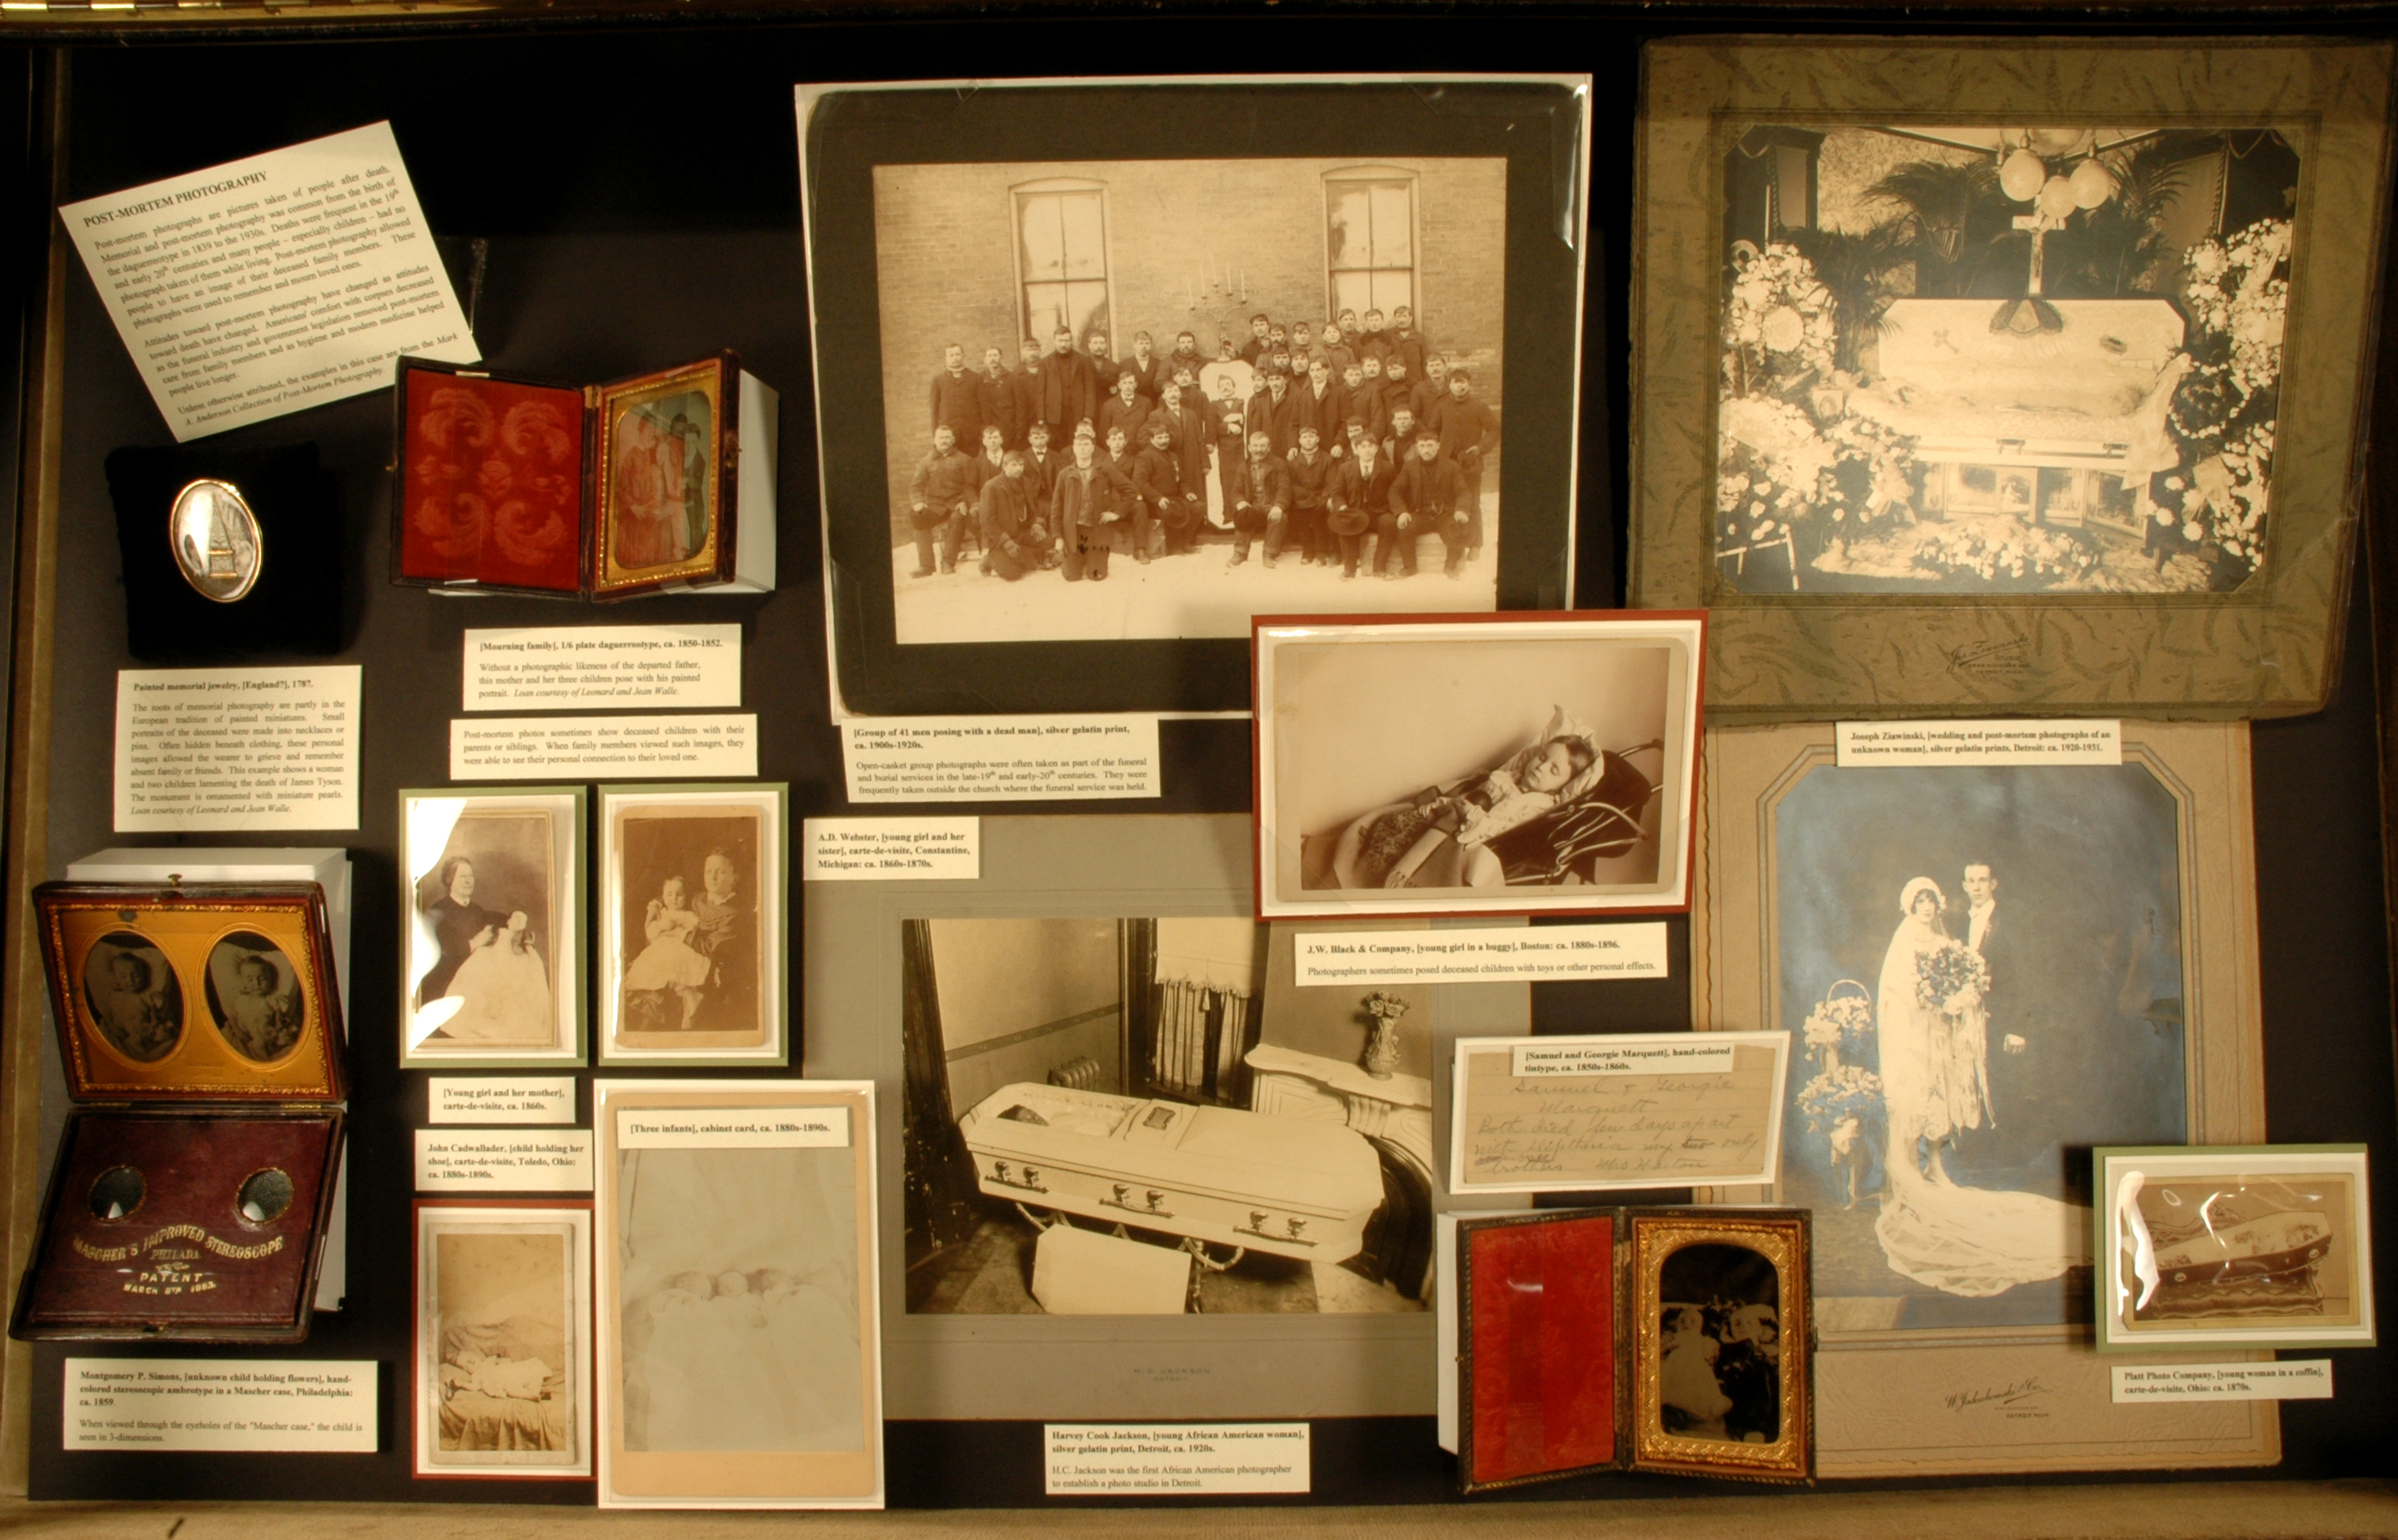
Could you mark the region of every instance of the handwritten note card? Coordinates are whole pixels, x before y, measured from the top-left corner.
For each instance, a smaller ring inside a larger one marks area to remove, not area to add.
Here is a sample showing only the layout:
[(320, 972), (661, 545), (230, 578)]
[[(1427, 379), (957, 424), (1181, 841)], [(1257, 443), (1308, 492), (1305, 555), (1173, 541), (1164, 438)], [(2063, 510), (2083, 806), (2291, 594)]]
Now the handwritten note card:
[(1560, 1037), (1461, 1039), (1456, 1046), (1450, 1186), (1455, 1193), (1516, 1193), (1766, 1183), (1775, 1180), (1789, 1040), (1785, 1033), (1708, 1033)]

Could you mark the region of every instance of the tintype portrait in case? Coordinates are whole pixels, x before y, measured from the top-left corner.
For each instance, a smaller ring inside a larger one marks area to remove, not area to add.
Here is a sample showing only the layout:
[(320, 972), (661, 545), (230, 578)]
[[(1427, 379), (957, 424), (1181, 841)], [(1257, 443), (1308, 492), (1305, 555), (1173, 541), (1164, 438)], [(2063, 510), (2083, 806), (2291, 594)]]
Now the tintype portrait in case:
[(1696, 688), (1697, 623), (1647, 622), (1615, 633), (1607, 622), (1325, 626), (1260, 623), (1261, 913), (1316, 913), (1670, 907), (1683, 895)]
[(404, 895), (408, 907), (405, 1000), (409, 1027), (402, 1060), (563, 1056), (575, 1052), (579, 1017), (582, 793), (539, 788), (509, 789), (504, 791), (403, 791), (400, 802), (406, 839)]
[(615, 566), (633, 572), (677, 564), (707, 551), (709, 542), (714, 488), (714, 401), (701, 389), (680, 389), (614, 408), (607, 522), (610, 559)]
[(908, 1311), (934, 1315), (1403, 1314), (1425, 1311), (1430, 1296), (1430, 994), (1422, 987), (1268, 989), (1268, 930), (1244, 918), (977, 918), (903, 921)]
[(1727, 150), (1715, 554), (1725, 580), (1743, 592), (2198, 592), (2237, 589), (2264, 566), (2301, 159), (2297, 137), (2273, 128), (1797, 126), (1750, 126)]
[(609, 1024), (604, 1055), (767, 1057), (780, 1053), (781, 975), (777, 928), (782, 890), (780, 788), (650, 795), (628, 790), (602, 794), (607, 863), (603, 894), (603, 979)]
[(2180, 811), (2172, 790), (2148, 766), (1812, 768), (1773, 804), (1774, 935), (1784, 1026), (1799, 1034), (1807, 1063), (1796, 1073), (1785, 1122), (1784, 1194), (1816, 1211), (1816, 1276), (1821, 1294), (1879, 1299), (1884, 1326), (2056, 1324), (2080, 1318), (2086, 1300), (2090, 1194), (2080, 1149), (2120, 1139), (2175, 1143), (2186, 1137), (2184, 858)]
[(101, 936), (84, 958), (82, 1001), (101, 1038), (113, 1049), (131, 1060), (148, 1063), (164, 1058), (181, 1040), (185, 1016), (181, 985), (166, 954), (144, 937), (119, 930)]
[(1632, 1334), (1635, 1371), (1634, 1467), (1767, 1479), (1803, 1479), (1812, 1476), (1813, 1452), (1808, 1217), (1783, 1209), (1717, 1220), (1684, 1211), (1635, 1211), (1629, 1219), (1636, 1289)]
[(586, 1208), (426, 1204), (418, 1206), (418, 1473), (422, 1475), (587, 1476), (591, 1455), (589, 1212)]
[(224, 1042), (245, 1059), (262, 1063), (282, 1058), (298, 1043), (307, 1020), (307, 1006), (291, 960), (273, 940), (251, 932), (234, 931), (216, 942), (208, 954), (205, 971), (205, 992), (209, 1010)]
[(2104, 1350), (2180, 1344), (2248, 1346), (2357, 1344), (2375, 1342), (2370, 1233), (2363, 1146), (2100, 1149), (2095, 1154), (2102, 1207), (2099, 1344)]

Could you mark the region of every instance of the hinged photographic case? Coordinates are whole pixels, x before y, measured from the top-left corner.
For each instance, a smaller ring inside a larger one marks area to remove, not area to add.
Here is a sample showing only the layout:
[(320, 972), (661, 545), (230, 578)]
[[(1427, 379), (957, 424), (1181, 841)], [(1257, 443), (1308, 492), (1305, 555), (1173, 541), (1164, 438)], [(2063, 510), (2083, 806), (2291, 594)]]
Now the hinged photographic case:
[(775, 393), (742, 370), (738, 355), (728, 349), (707, 358), (603, 384), (583, 385), (406, 356), (396, 362), (392, 579), (406, 586), (605, 601), (695, 588), (761, 592), (774, 588)]
[(19, 1339), (296, 1342), (305, 1340), (332, 1213), (344, 1130), (345, 1039), (325, 889), (316, 882), (190, 884), (52, 882), (34, 889), (46, 975), (72, 1107), (62, 1133), (33, 1254), (9, 1328)]

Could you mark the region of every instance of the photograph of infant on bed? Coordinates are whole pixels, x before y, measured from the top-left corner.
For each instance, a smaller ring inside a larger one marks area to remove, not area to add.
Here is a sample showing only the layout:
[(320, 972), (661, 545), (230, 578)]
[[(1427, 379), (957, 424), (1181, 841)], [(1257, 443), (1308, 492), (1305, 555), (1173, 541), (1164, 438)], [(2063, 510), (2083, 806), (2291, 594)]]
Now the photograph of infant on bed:
[(568, 1476), (588, 1472), (587, 1296), (587, 1211), (501, 1205), (425, 1204), (417, 1209), (421, 1262), (419, 1344), (421, 1396), (418, 1468), (424, 1474)]
[(1411, 1313), (1426, 1308), (1431, 1260), (1430, 997), (1424, 990), (1267, 990), (1268, 927), (1246, 918), (936, 919), (902, 921), (907, 1308), (912, 1314)]

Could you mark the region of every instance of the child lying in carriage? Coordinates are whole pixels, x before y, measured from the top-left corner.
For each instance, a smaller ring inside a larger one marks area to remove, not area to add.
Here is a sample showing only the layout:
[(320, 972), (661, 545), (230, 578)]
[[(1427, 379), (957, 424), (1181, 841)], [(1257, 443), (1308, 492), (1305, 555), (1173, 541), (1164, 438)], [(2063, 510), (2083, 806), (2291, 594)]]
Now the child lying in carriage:
[(1624, 756), (1663, 750), (1659, 742), (1617, 751), (1602, 750), (1593, 732), (1556, 707), (1541, 734), (1497, 766), (1362, 814), (1336, 834), (1308, 836), (1302, 858), (1302, 884), (1306, 887), (1478, 888), (1596, 882), (1598, 863), (1628, 855), (1648, 839), (1642, 817), (1656, 788)]

